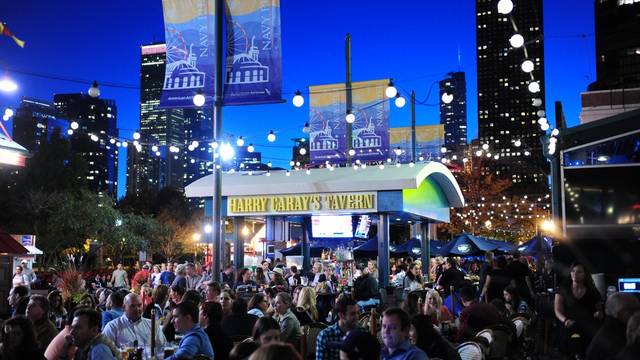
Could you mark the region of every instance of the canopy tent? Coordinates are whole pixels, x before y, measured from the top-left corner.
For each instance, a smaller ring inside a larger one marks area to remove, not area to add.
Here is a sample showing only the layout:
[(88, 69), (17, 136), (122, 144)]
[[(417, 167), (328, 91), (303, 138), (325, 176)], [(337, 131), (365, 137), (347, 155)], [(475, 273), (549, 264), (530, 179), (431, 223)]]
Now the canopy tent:
[(375, 258), (378, 253), (378, 240), (375, 236), (374, 238), (370, 239), (361, 245), (357, 246), (353, 250), (354, 257), (361, 258)]
[(541, 243), (542, 250), (543, 254), (551, 254), (552, 250), (552, 244), (553, 240), (551, 238), (544, 236), (534, 236), (534, 237), (517, 248), (522, 254), (529, 255), (536, 255), (538, 252), (538, 243)]
[(29, 252), (23, 245), (18, 242), (8, 233), (0, 230), (0, 254), (14, 254), (25, 255)]
[(517, 245), (509, 242), (499, 240), (491, 239), (485, 239), (492, 243), (498, 246), (494, 251), (504, 253), (511, 253), (517, 249)]
[[(394, 251), (391, 252), (395, 255), (408, 255), (413, 257), (417, 257), (421, 255), (421, 240), (417, 238), (411, 238), (406, 242), (402, 244), (395, 247)], [(439, 255), (441, 249), (444, 245), (444, 242), (437, 240), (430, 240), (430, 252), (431, 256), (435, 256)]]
[(451, 241), (445, 244), (439, 251), (439, 255), (446, 256), (452, 255), (455, 256), (468, 256), (479, 255), (487, 251), (493, 251), (498, 248), (498, 244), (493, 243), (488, 240), (466, 233), (464, 233), (459, 235)]

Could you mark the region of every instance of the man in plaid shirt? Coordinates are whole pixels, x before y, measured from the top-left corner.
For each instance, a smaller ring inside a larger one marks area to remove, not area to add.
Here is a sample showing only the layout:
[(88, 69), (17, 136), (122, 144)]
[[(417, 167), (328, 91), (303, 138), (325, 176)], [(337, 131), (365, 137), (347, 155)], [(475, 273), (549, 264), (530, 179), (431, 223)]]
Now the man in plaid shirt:
[(325, 329), (318, 334), (316, 348), (316, 360), (339, 360), (340, 356), (339, 349), (331, 348), (330, 343), (340, 342), (347, 333), (357, 327), (359, 318), (358, 316), (359, 312), (357, 304), (352, 298), (342, 297), (336, 303), (333, 311), (338, 317), (338, 321), (334, 324)]

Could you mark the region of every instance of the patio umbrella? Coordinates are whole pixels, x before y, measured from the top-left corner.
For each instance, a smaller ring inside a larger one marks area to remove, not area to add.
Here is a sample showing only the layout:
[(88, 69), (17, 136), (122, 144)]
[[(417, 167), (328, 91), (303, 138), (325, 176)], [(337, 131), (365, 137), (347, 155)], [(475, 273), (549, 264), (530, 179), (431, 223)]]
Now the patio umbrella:
[(373, 238), (358, 246), (353, 249), (354, 257), (361, 258), (373, 258), (377, 257), (378, 249), (377, 238)]
[[(421, 255), (421, 240), (416, 238), (411, 238), (406, 242), (396, 247), (394, 253), (401, 255), (408, 255), (413, 257), (417, 257)], [(440, 255), (440, 251), (444, 244), (442, 241), (436, 240), (430, 240), (430, 253), (432, 257)]]
[(493, 239), (484, 239), (498, 246), (494, 251), (502, 253), (511, 253), (517, 249), (517, 245), (509, 242)]
[(493, 243), (488, 240), (466, 233), (464, 233), (459, 235), (451, 241), (445, 244), (440, 250), (441, 255), (446, 256), (470, 256), (483, 254), (487, 251), (492, 251), (498, 249), (498, 244)]
[(517, 248), (522, 254), (527, 255), (536, 255), (538, 251), (538, 242), (541, 242), (542, 250), (543, 254), (551, 254), (552, 250), (552, 239), (548, 237), (544, 236), (534, 236), (534, 237)]

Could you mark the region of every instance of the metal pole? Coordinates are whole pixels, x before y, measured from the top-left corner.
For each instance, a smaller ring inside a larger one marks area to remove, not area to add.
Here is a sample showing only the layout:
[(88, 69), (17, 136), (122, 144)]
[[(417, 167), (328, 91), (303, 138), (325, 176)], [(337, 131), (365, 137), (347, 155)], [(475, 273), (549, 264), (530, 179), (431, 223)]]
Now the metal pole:
[(378, 254), (379, 288), (386, 288), (389, 284), (389, 275), (390, 271), (389, 260), (389, 248), (390, 242), (389, 223), (390, 219), (388, 214), (384, 213), (380, 213), (378, 216)]
[[(351, 68), (351, 38), (350, 33), (347, 33), (345, 41), (345, 49), (346, 71), (346, 79), (345, 83), (346, 97), (346, 112), (348, 115), (352, 110), (352, 91)], [(352, 124), (347, 122), (346, 126), (347, 138), (347, 162), (350, 167), (352, 164), (352, 158), (349, 152), (353, 148), (352, 133)]]
[[(223, 66), (223, 54), (224, 0), (215, 0), (215, 34), (216, 38), (215, 51), (215, 92), (214, 103), (213, 126), (213, 138), (215, 142), (220, 139), (222, 132), (222, 114), (223, 98), (222, 94)], [(213, 229), (212, 233), (213, 255), (212, 277), (221, 282), (222, 257), (224, 242), (222, 234), (221, 207), (221, 187), (222, 183), (221, 174), (221, 169), (218, 168), (219, 159), (214, 152), (213, 165), (213, 180), (212, 225)]]
[(412, 158), (412, 162), (416, 163), (416, 129), (415, 106), (415, 92), (413, 89), (411, 92), (411, 126)]

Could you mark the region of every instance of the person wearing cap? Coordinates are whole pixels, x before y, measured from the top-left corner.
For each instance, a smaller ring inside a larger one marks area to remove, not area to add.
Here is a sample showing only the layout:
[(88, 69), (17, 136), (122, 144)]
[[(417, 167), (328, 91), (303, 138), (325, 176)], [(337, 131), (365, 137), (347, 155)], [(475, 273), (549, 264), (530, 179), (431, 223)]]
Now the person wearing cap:
[(143, 268), (135, 274), (132, 280), (132, 288), (138, 290), (143, 284), (148, 283), (150, 276), (150, 271), (149, 265), (145, 264), (141, 267)]
[(409, 315), (403, 310), (399, 308), (390, 308), (383, 313), (382, 326), (382, 335), (384, 344), (381, 359), (386, 360), (429, 360), (425, 352), (409, 342), (409, 334), (411, 325)]
[(23, 269), (23, 273), (28, 281), (28, 285), (26, 286), (30, 287), (37, 279), (37, 277), (33, 270), (29, 267), (29, 262), (25, 259), (21, 260), (21, 265)]
[(381, 351), (380, 345), (377, 339), (372, 335), (367, 332), (360, 330), (352, 330), (339, 342), (331, 343), (331, 347), (339, 350), (340, 352), (339, 358), (342, 360), (362, 360), (379, 359)]
[(334, 313), (337, 314), (338, 321), (334, 324), (321, 331), (318, 335), (316, 341), (316, 360), (335, 360), (340, 359), (340, 353), (338, 348), (331, 347), (331, 343), (339, 342), (348, 332), (357, 328), (358, 324), (358, 316), (359, 312), (357, 304), (355, 300), (349, 297), (341, 297), (336, 303), (334, 307)]
[(274, 287), (278, 289), (279, 291), (283, 291), (288, 292), (289, 290), (289, 286), (288, 282), (284, 279), (284, 270), (280, 267), (275, 267), (273, 270), (273, 274), (271, 282), (269, 284), (270, 287)]

